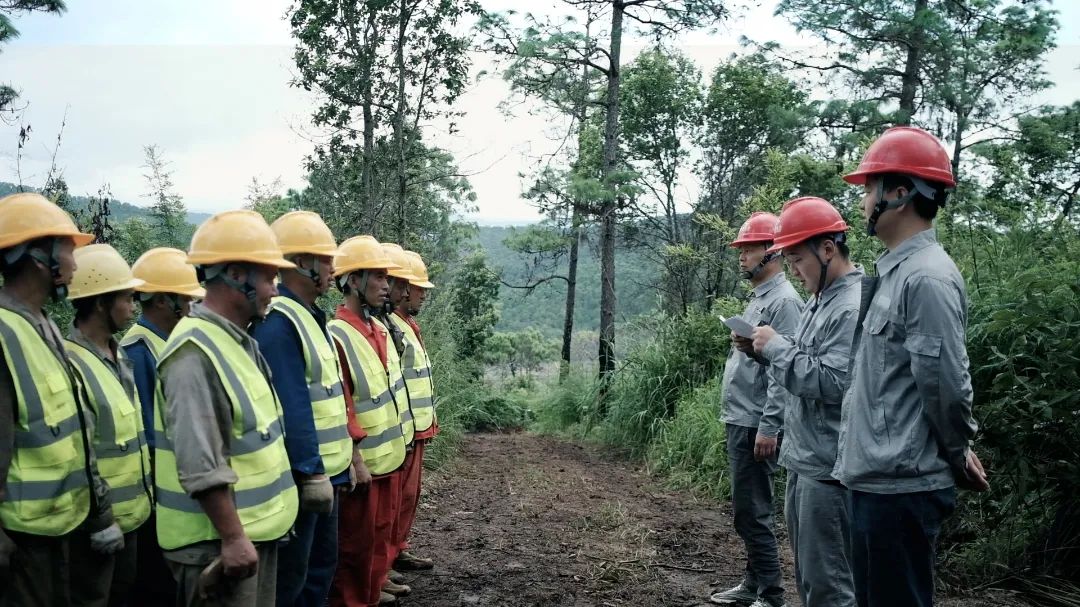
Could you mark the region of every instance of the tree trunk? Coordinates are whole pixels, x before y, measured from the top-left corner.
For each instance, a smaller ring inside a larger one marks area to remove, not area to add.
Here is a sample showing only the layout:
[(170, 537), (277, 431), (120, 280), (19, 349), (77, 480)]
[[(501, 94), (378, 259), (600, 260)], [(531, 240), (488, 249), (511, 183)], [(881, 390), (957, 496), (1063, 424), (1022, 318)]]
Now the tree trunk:
[(581, 233), (581, 225), (580, 214), (576, 207), (573, 210), (567, 281), (567, 286), (562, 340), (561, 359), (559, 378), (560, 384), (568, 375), (570, 367), (575, 308), (578, 262)]
[(400, 0), (398, 20), (398, 35), (395, 53), (397, 76), (397, 98), (395, 114), (394, 135), (397, 154), (397, 205), (395, 221), (396, 229), (396, 242), (404, 246), (408, 229), (406, 156), (405, 149), (405, 131), (404, 127), (406, 106), (405, 93), (406, 80), (404, 50), (409, 19), (411, 15), (407, 5), (407, 0)]
[(915, 22), (926, 9), (928, 0), (916, 0), (912, 20), (912, 26), (909, 30), (907, 38), (908, 51), (905, 66), (899, 103), (899, 114), (897, 123), (903, 125), (909, 125), (915, 113), (915, 100), (918, 89), (919, 79), (918, 70), (922, 52), (922, 30), (916, 26)]
[(374, 231), (374, 135), (375, 131), (374, 104), (371, 80), (375, 56), (374, 41), (379, 38), (376, 32), (378, 25), (378, 16), (376, 10), (369, 10), (363, 51), (364, 59), (362, 74), (363, 86), (362, 95), (363, 131), (362, 184), (363, 198), (360, 205), (362, 215), (357, 224), (363, 232), (370, 233)]
[(612, 4), (612, 17), (605, 121), (602, 170), (602, 180), (609, 193), (601, 208), (601, 289), (599, 350), (598, 355), (600, 387), (600, 398), (598, 412), (602, 418), (606, 413), (606, 397), (615, 367), (614, 352), (616, 298), (615, 293), (615, 242), (617, 199), (616, 185), (613, 181), (618, 162), (618, 128), (621, 40), (625, 4), (622, 0), (615, 0)]

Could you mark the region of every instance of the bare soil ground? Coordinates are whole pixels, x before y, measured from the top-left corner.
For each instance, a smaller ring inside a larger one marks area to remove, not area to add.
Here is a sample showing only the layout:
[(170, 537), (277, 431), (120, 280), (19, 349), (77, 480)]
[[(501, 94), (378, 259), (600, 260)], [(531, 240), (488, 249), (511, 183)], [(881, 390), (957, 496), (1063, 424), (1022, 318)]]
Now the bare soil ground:
[[(412, 544), (413, 552), (436, 559), (435, 571), (408, 575), (414, 592), (401, 603), (428, 607), (475, 606), (535, 607), (680, 606), (706, 605), (710, 592), (739, 583), (744, 561), (743, 546), (732, 528), (730, 505), (701, 500), (687, 493), (666, 490), (659, 481), (613, 453), (552, 438), (525, 434), (482, 434), (467, 436), (460, 456), (444, 469), (427, 475)], [(946, 607), (1021, 605), (1003, 595), (944, 600)], [(784, 571), (790, 576), (793, 560), (781, 534)], [(788, 601), (795, 606), (799, 600), (792, 594)]]

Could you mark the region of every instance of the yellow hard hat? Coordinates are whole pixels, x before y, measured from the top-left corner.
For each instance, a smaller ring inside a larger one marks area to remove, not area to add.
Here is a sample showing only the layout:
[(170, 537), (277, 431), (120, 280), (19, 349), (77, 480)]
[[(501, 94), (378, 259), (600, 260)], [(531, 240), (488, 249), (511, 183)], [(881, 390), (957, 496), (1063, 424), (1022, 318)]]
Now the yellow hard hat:
[(94, 239), (93, 235), (80, 232), (73, 220), (65, 211), (38, 193), (17, 193), (0, 198), (0, 249), (5, 249), (44, 237), (71, 237), (78, 248), (90, 243)]
[(196, 298), (204, 298), (206, 293), (199, 284), (194, 267), (187, 263), (187, 254), (180, 250), (166, 247), (158, 247), (147, 251), (132, 265), (132, 274), (145, 282), (137, 291), (144, 293), (164, 293), (184, 295)]
[(309, 211), (293, 211), (281, 216), (270, 225), (276, 236), (279, 247), (284, 255), (303, 253), (326, 256), (334, 256), (338, 247), (333, 234), (319, 215)]
[(400, 268), (392, 260), (388, 258), (379, 242), (371, 235), (362, 235), (350, 238), (340, 244), (335, 262), (334, 276), (338, 277), (361, 269), (379, 269), (394, 270)]
[(134, 276), (132, 270), (120, 254), (109, 244), (94, 244), (77, 249), (74, 254), (77, 267), (68, 290), (68, 299), (73, 300), (119, 291), (141, 287), (145, 282)]
[(403, 248), (399, 245), (395, 243), (380, 243), (386, 256), (399, 268), (389, 270), (388, 273), (391, 277), (402, 279), (411, 283), (417, 281), (411, 270), (412, 266), (411, 260), (406, 256)]
[(260, 214), (249, 210), (234, 210), (219, 213), (211, 217), (198, 227), (192, 238), (188, 254), (188, 263), (195, 266), (204, 266), (230, 262), (245, 262), (287, 269), (295, 268), (294, 264), (284, 259), (273, 231)]
[(411, 260), (411, 269), (412, 273), (415, 278), (412, 282), (413, 285), (421, 288), (430, 289), (436, 286), (430, 282), (428, 271), (425, 263), (419, 253), (412, 251), (405, 251), (406, 256)]

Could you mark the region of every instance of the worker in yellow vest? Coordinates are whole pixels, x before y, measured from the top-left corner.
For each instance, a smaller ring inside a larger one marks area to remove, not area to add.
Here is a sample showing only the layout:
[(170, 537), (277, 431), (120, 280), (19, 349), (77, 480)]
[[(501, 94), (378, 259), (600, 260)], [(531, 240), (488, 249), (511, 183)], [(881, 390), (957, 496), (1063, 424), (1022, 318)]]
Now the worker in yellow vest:
[(428, 290), (434, 286), (428, 281), (426, 266), (418, 254), (404, 251), (399, 245), (384, 245), (393, 262), (402, 266), (402, 270), (390, 270), (392, 284), (390, 294), (391, 313), (388, 318), (400, 336), (402, 346), (399, 350), (415, 432), (414, 439), (403, 467), (400, 510), (395, 529), (396, 556), (393, 564), (392, 577), (402, 571), (427, 570), (433, 568), (433, 560), (408, 553), (408, 537), (414, 523), (419, 501), (423, 459), (426, 445), (438, 430), (435, 418), (430, 364), (414, 315), (419, 312)]
[[(151, 450), (151, 468), (153, 468), (154, 428), (154, 409), (156, 390), (158, 357), (164, 349), (166, 341), (180, 319), (187, 315), (192, 301), (205, 297), (205, 290), (200, 286), (194, 268), (187, 264), (187, 253), (178, 249), (158, 246), (143, 253), (132, 266), (133, 275), (144, 282), (135, 289), (141, 313), (138, 319), (120, 341), (126, 356), (131, 361), (139, 398), (147, 442)], [(174, 601), (176, 592), (175, 583), (165, 562), (154, 532), (143, 532), (138, 535), (138, 566), (131, 604), (168, 605)], [(156, 518), (154, 513), (146, 524), (149, 530), (156, 529)]]
[(272, 380), (282, 406), (286, 446), (294, 477), (301, 493), (301, 510), (288, 543), (280, 549), (277, 578), (277, 604), (282, 607), (305, 606), (321, 607), (326, 601), (337, 565), (339, 500), (335, 498), (339, 489), (349, 488), (355, 449), (347, 425), (347, 406), (343, 390), (341, 369), (336, 350), (327, 331), (328, 317), (315, 301), (330, 288), (337, 245), (334, 236), (318, 214), (306, 211), (293, 211), (282, 216), (271, 225), (284, 256), (297, 267), (279, 271), (278, 297), (274, 298), (266, 319), (256, 325), (253, 334), (272, 372)]
[(68, 296), (75, 307), (75, 319), (65, 346), (77, 377), (87, 396), (87, 411), (93, 431), (90, 437), (102, 476), (109, 483), (113, 514), (124, 535), (124, 549), (113, 555), (95, 555), (87, 540), (74, 541), (71, 547), (72, 559), (83, 564), (72, 575), (74, 604), (122, 606), (127, 604), (136, 576), (138, 534), (155, 532), (144, 526), (150, 515), (152, 502), (152, 482), (148, 447), (145, 439), (138, 395), (131, 364), (113, 336), (134, 316), (134, 289), (142, 285), (121, 255), (108, 244), (92, 244), (75, 250), (76, 268)]
[(77, 382), (70, 367), (59, 329), (45, 311), (46, 302), (64, 300), (76, 266), (73, 250), (91, 242), (94, 236), (80, 232), (68, 214), (37, 193), (18, 193), (0, 199), (0, 271), (4, 281), (0, 293), (0, 349), (5, 363), (0, 366), (0, 606), (77, 605), (72, 596), (71, 573), (85, 563), (72, 561), (71, 544), (87, 536), (95, 555), (113, 554), (123, 548), (123, 533), (113, 518), (108, 487), (98, 473)]
[(212, 216), (195, 231), (187, 258), (205, 284), (207, 297), (176, 325), (160, 356), (158, 368), (161, 393), (155, 415), (155, 486), (158, 539), (177, 584), (177, 604), (190, 606), (267, 607), (275, 604), (278, 542), (290, 531), (298, 513), (298, 497), (284, 443), (280, 407), (270, 379), (270, 369), (246, 329), (253, 320), (264, 316), (276, 292), (274, 281), (278, 270), (296, 267), (283, 258), (273, 232), (260, 215), (251, 211), (228, 211)]
[(328, 326), (344, 364), (346, 393), (352, 405), (350, 433), (359, 443), (360, 454), (370, 478), (368, 491), (344, 496), (339, 523), (339, 563), (330, 596), (331, 607), (370, 607), (396, 603), (396, 596), (382, 591), (389, 572), (394, 552), (393, 529), (400, 500), (400, 470), (406, 456), (406, 441), (403, 426), (409, 410), (398, 355), (388, 330), (375, 317), (384, 310), (389, 290), (387, 270), (397, 268), (372, 236), (356, 236), (341, 243), (335, 261), (334, 280), (346, 299)]

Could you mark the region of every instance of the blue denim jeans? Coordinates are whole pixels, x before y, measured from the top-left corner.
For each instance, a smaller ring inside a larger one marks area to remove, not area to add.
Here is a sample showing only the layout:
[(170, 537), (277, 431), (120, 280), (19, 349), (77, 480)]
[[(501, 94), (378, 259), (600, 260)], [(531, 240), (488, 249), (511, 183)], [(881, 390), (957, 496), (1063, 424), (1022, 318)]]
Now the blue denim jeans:
[(333, 509), (329, 514), (322, 514), (300, 511), (288, 542), (280, 546), (278, 554), (277, 587), (277, 607), (323, 607), (326, 603), (337, 565), (338, 547), (338, 520), (340, 496), (335, 494)]
[(929, 607), (933, 606), (935, 550), (943, 521), (954, 512), (956, 501), (956, 488), (949, 488), (935, 491), (901, 494), (874, 494), (852, 490), (852, 570), (858, 607)]

